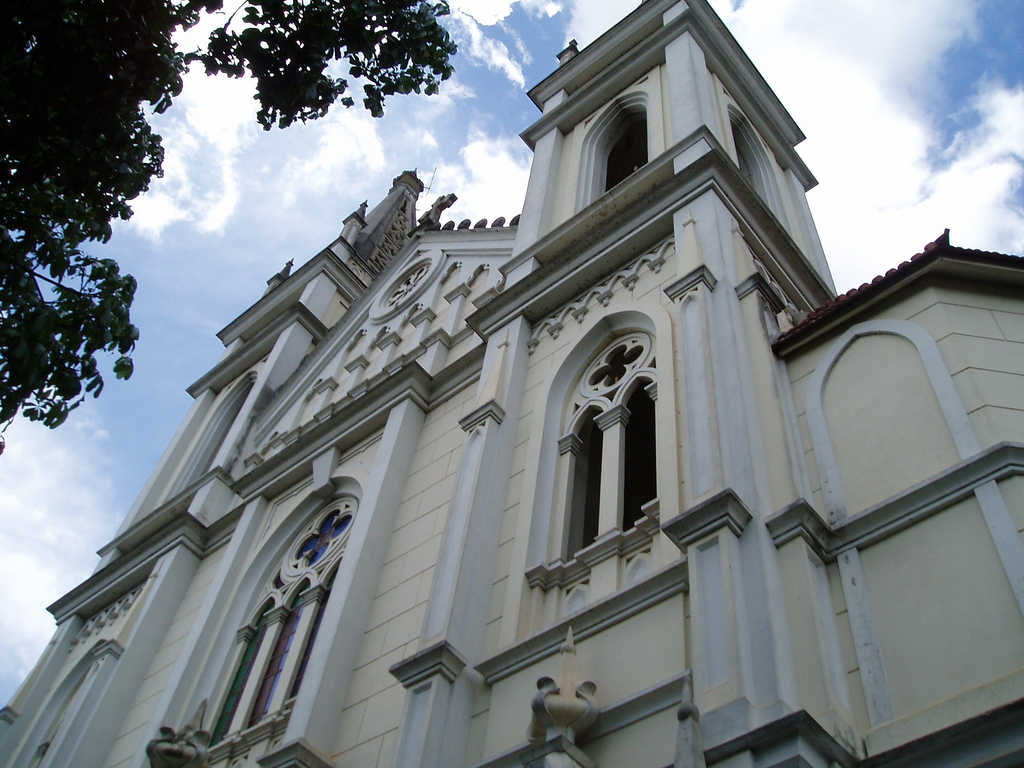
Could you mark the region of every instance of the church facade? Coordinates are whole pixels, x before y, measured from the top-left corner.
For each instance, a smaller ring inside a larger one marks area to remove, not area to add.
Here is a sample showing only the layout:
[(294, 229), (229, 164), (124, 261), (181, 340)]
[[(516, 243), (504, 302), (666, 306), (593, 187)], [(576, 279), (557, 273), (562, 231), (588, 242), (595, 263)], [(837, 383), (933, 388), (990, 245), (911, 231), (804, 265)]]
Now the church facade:
[(403, 172), (383, 201), (350, 214), (338, 239), (302, 265), (273, 276), (263, 297), (220, 332), (225, 354), (191, 389), (193, 406), (92, 576), (51, 606), (58, 628), (45, 654), (0, 717), (0, 767), (492, 768), (1009, 766), (1024, 764), (1024, 268), (1020, 258), (953, 247), (947, 233), (889, 274), (837, 298), (804, 194), (816, 181), (794, 149), (802, 133), (705, 0), (647, 0), (587, 49), (562, 51), (558, 69), (529, 93), (542, 116), (522, 134), (535, 153), (524, 209), (512, 221), (443, 222), (451, 195), (426, 206), (416, 174)]

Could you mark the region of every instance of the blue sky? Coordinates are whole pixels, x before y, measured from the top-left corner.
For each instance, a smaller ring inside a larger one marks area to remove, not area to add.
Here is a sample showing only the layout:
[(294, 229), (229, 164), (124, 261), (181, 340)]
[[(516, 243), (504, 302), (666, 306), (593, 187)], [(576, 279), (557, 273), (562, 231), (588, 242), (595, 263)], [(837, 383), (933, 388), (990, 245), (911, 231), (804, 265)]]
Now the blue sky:
[[(0, 610), (0, 705), (8, 700), (45, 645), (54, 627), (44, 607), (90, 574), (97, 563), (95, 551), (110, 538), (191, 404), (185, 388), (217, 361), (221, 348), (214, 334), (259, 297), (269, 277), (290, 258), (301, 264), (338, 236), (343, 219), (365, 199), (376, 202), (401, 170), (414, 167), (432, 187), (426, 200), (450, 191), (460, 196), (451, 218), (511, 217), (520, 211), (531, 155), (517, 135), (538, 116), (525, 91), (553, 70), (556, 55), (571, 37), (584, 46), (636, 6), (635, 2), (608, 0), (457, 0), (446, 23), (460, 44), (455, 76), (437, 97), (393, 98), (382, 120), (339, 107), (323, 120), (283, 131), (258, 129), (249, 83), (190, 75), (174, 108), (154, 121), (166, 144), (165, 174), (135, 206), (136, 214), (103, 250), (140, 281), (132, 317), (142, 331), (130, 382), (109, 380), (101, 398), (82, 407), (56, 432), (18, 421), (6, 433), (8, 448), (0, 460), (0, 576), (9, 587)], [(840, 292), (854, 287), (906, 259), (949, 226), (953, 244), (1020, 254), (1024, 249), (1024, 23), (1019, 0), (863, 0), (823, 3), (819, 0), (713, 0), (712, 4), (808, 136), (798, 149), (820, 183), (808, 197)]]

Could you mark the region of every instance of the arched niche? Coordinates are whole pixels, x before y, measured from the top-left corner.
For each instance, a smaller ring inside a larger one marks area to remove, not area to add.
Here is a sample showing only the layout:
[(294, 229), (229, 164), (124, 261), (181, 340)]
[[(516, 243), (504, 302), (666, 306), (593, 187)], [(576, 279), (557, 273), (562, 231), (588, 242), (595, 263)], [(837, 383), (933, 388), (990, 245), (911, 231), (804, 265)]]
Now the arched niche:
[(960, 397), (935, 341), (922, 327), (905, 320), (881, 319), (855, 324), (832, 344), (810, 378), (806, 399), (807, 419), (829, 522), (836, 523), (978, 452), (981, 448)]
[(782, 199), (775, 179), (775, 175), (765, 147), (747, 120), (734, 109), (729, 109), (731, 135), (735, 150), (737, 163), (740, 173), (750, 184), (769, 208), (783, 224), (787, 224)]

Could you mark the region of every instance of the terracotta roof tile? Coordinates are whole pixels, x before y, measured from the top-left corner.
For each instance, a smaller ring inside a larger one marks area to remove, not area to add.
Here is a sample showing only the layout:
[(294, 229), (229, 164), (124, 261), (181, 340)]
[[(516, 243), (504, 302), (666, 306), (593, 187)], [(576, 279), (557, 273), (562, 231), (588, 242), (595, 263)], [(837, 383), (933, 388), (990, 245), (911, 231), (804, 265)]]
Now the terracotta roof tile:
[(837, 296), (814, 309), (799, 323), (781, 335), (776, 341), (774, 347), (797, 336), (806, 334), (809, 330), (844, 310), (869, 299), (888, 287), (902, 280), (908, 275), (921, 269), (942, 256), (954, 256), (968, 259), (1003, 260), (1009, 259), (1024, 263), (1021, 257), (993, 252), (951, 246), (949, 242), (949, 231), (947, 228), (940, 237), (924, 246), (921, 252), (914, 255), (894, 268), (866, 283)]

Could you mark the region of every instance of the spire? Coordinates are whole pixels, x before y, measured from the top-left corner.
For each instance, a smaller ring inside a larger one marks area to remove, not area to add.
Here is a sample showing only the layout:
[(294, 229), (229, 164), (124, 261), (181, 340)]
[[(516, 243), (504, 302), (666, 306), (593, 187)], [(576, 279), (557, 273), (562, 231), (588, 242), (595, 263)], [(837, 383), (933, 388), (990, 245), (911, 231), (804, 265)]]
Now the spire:
[(362, 208), (352, 216), (358, 215), (366, 222), (354, 236), (354, 242), (350, 242), (360, 263), (374, 278), (382, 272), (408, 240), (416, 221), (416, 202), (424, 187), (414, 171), (406, 170), (394, 179), (392, 187), (387, 196), (368, 213)]

